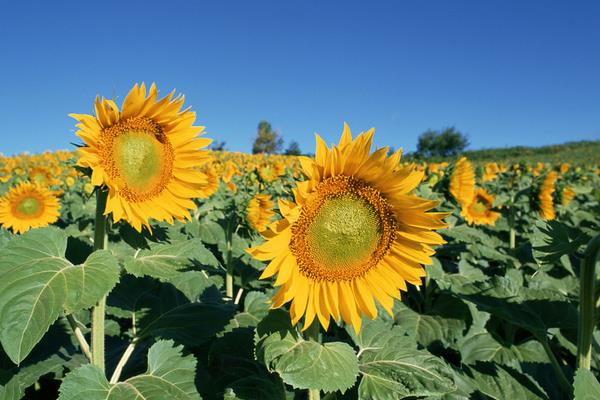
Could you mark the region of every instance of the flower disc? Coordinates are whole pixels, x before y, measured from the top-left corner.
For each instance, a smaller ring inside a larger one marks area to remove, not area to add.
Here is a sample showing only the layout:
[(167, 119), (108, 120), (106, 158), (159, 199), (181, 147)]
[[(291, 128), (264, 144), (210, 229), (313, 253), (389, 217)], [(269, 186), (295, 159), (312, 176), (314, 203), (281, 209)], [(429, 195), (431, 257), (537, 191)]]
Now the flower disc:
[(336, 320), (342, 319), (359, 331), (363, 314), (373, 319), (377, 316), (376, 300), (391, 315), (394, 298), (400, 299), (400, 290), (407, 290), (406, 282), (419, 285), (425, 273), (422, 265), (431, 263), (432, 245), (445, 243), (440, 235), (431, 230), (447, 226), (442, 220), (447, 213), (428, 212), (439, 203), (415, 197), (412, 192), (423, 178), (423, 173), (410, 166), (400, 167), (400, 151), (387, 158), (387, 147), (370, 154), (373, 131), (361, 134), (353, 140), (349, 129), (346, 124), (339, 145), (328, 148), (318, 135), (315, 159), (300, 157), (303, 171), (308, 179), (298, 183), (294, 191), (295, 202), (280, 201), (278, 206), (284, 218), (272, 224), (262, 233), (267, 242), (247, 251), (257, 259), (270, 261), (260, 278), (267, 278), (277, 274), (275, 285), (281, 287), (273, 298), (273, 307), (279, 307), (289, 302), (291, 320), (294, 325), (304, 316), (304, 329), (308, 328), (316, 317), (326, 330), (331, 316)]
[(140, 232), (143, 225), (150, 228), (148, 220), (152, 218), (172, 223), (174, 219), (182, 220), (191, 218), (188, 210), (197, 208), (192, 199), (204, 196), (207, 181), (206, 176), (196, 169), (209, 158), (206, 151), (200, 151), (212, 141), (198, 137), (204, 127), (193, 126), (195, 114), (187, 109), (182, 111), (183, 96), (174, 98), (172, 93), (158, 101), (158, 93), (153, 83), (147, 96), (144, 83), (140, 87), (136, 84), (126, 97), (120, 111), (112, 100), (96, 99), (96, 116), (76, 114), (70, 115), (79, 121), (77, 135), (83, 139), (86, 146), (79, 149), (80, 156), (79, 165), (92, 168), (92, 184), (96, 186), (107, 185), (109, 192), (105, 214), (112, 213), (114, 221), (124, 219)]
[(57, 198), (50, 191), (43, 187), (29, 182), (24, 182), (10, 189), (6, 195), (0, 199), (0, 223), (7, 228), (11, 228), (15, 233), (23, 233), (31, 228), (42, 227), (54, 222), (58, 219), (60, 206)]
[(298, 219), (291, 229), (293, 234), (290, 249), (297, 259), (301, 272), (309, 277), (333, 281), (361, 276), (379, 261), (386, 252), (394, 238), (395, 221), (388, 204), (377, 190), (358, 180), (345, 176), (335, 176), (321, 182), (310, 200), (305, 204)]
[(479, 225), (483, 224), (494, 225), (501, 214), (492, 210), (494, 201), (494, 197), (483, 189), (480, 188), (475, 191), (475, 194), (470, 204), (463, 207), (461, 213), (469, 224), (475, 224)]

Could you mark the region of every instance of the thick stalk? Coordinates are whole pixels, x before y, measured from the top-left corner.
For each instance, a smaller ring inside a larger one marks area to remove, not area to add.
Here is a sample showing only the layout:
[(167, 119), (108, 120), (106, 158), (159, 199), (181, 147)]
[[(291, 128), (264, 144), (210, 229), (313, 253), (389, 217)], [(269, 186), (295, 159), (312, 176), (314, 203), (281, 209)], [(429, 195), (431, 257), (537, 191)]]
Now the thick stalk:
[(578, 368), (590, 370), (591, 362), (593, 333), (595, 325), (595, 318), (594, 314), (595, 310), (595, 269), (600, 253), (600, 234), (597, 234), (588, 244), (581, 267), (580, 276), (580, 299), (579, 316), (578, 333), (577, 362)]
[(509, 245), (510, 249), (515, 249), (516, 245), (516, 232), (513, 226), (510, 227), (509, 235), (510, 233), (509, 241)]
[[(319, 321), (315, 319), (310, 327), (306, 331), (306, 339), (311, 340), (316, 342), (320, 342), (320, 336), (319, 338), (320, 330), (320, 326)], [(308, 389), (308, 400), (320, 400), (320, 389)]]
[(562, 369), (551, 348), (545, 333), (538, 335), (538, 339), (542, 344), (545, 351), (550, 361), (551, 365), (558, 380), (558, 382), (566, 398), (572, 399), (573, 390), (571, 385), (567, 379)]
[(515, 219), (515, 214), (514, 197), (511, 197), (511, 199), (509, 207), (510, 207), (508, 219), (509, 231), (509, 249), (514, 250), (516, 246), (516, 242)]
[(232, 251), (232, 245), (233, 227), (230, 219), (228, 222), (226, 234), (226, 297), (233, 300), (233, 290), (234, 292), (233, 283), (233, 274)]
[[(98, 367), (104, 372), (105, 370), (105, 333), (104, 335), (105, 320), (106, 296), (104, 296), (92, 310), (92, 328), (91, 333), (92, 359), (92, 363)], [(94, 245), (94, 250), (105, 249), (107, 245), (106, 218), (103, 214), (106, 206), (108, 192), (102, 188), (98, 188), (96, 192), (97, 200), (95, 218)]]
[(91, 362), (92, 358), (89, 345), (86, 340), (73, 315), (69, 314), (65, 316), (77, 340), (82, 351), (85, 355)]

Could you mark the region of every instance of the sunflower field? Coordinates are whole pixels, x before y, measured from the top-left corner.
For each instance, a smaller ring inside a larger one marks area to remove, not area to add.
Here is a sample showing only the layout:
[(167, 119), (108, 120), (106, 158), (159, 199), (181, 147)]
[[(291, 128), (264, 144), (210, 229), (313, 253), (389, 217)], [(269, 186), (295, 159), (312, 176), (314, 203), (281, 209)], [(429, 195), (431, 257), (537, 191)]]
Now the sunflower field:
[(600, 332), (597, 328), (600, 289), (596, 265), (600, 249), (600, 159), (595, 164), (470, 162), (466, 157), (439, 163), (407, 163), (386, 148), (372, 149), (373, 129), (354, 136), (345, 123), (338, 143), (329, 146), (317, 135), (314, 157), (213, 152), (182, 96), (159, 97), (155, 86), (135, 85), (120, 106), (108, 99), (96, 98), (94, 115), (72, 114), (80, 145), (76, 150), (0, 158), (0, 400), (35, 399), (86, 400), (290, 399), (448, 399), (600, 399)]

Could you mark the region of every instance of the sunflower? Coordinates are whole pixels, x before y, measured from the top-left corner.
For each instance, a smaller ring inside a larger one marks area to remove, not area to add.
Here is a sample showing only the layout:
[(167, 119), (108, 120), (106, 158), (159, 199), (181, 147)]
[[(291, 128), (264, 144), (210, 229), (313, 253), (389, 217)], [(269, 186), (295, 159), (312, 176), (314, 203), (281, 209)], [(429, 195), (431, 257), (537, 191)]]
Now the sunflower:
[(247, 208), (247, 214), (246, 219), (255, 231), (261, 232), (265, 230), (271, 219), (276, 214), (273, 210), (274, 204), (269, 195), (263, 194), (256, 194), (249, 202)]
[(85, 141), (85, 146), (78, 149), (80, 155), (79, 166), (92, 168), (92, 184), (96, 186), (106, 185), (108, 189), (108, 199), (104, 215), (112, 214), (114, 221), (125, 220), (140, 232), (143, 225), (149, 228), (149, 218), (170, 222), (192, 218), (187, 210), (196, 208), (193, 198), (200, 197), (205, 180), (201, 173), (193, 169), (207, 160), (207, 151), (199, 151), (212, 141), (198, 136), (205, 128), (194, 126), (195, 114), (187, 109), (181, 110), (184, 100), (183, 96), (173, 97), (174, 92), (159, 100), (156, 86), (152, 84), (147, 95), (145, 84), (134, 86), (126, 97), (120, 111), (114, 101), (96, 98), (95, 105), (96, 116), (77, 114), (69, 115), (79, 121), (77, 135)]
[(51, 173), (47, 168), (41, 167), (34, 167), (29, 170), (28, 175), (30, 181), (36, 184), (47, 187), (47, 186), (56, 185), (60, 183), (60, 181), (54, 178)]
[(58, 200), (52, 192), (45, 188), (30, 182), (21, 182), (16, 186), (11, 188), (0, 200), (0, 224), (6, 228), (10, 228), (16, 233), (23, 233), (32, 228), (42, 227), (57, 221), (59, 214), (60, 205)]
[(576, 192), (571, 189), (569, 186), (563, 188), (561, 194), (562, 194), (561, 199), (561, 203), (563, 206), (567, 206), (573, 199), (576, 195)]
[(475, 177), (472, 165), (464, 156), (456, 162), (450, 180), (450, 192), (452, 195), (462, 207), (470, 205), (474, 197), (475, 193), (474, 184), (475, 186)]
[(553, 204), (553, 200), (552, 196), (555, 189), (554, 185), (557, 179), (557, 173), (554, 171), (550, 171), (546, 176), (540, 188), (538, 196), (539, 202), (540, 213), (542, 218), (546, 220), (553, 220), (555, 217), (555, 212)]
[(317, 134), (316, 159), (304, 157), (300, 159), (303, 171), (308, 179), (298, 183), (294, 191), (295, 201), (279, 200), (279, 208), (284, 218), (272, 224), (263, 234), (266, 242), (247, 251), (257, 259), (271, 261), (261, 275), (262, 279), (278, 274), (275, 285), (280, 287), (272, 300), (275, 309), (291, 301), (290, 314), (294, 325), (304, 316), (303, 329), (307, 329), (316, 318), (324, 328), (328, 328), (331, 316), (336, 320), (342, 319), (359, 331), (363, 314), (373, 319), (377, 316), (376, 300), (392, 315), (393, 299), (400, 299), (400, 290), (407, 290), (407, 282), (418, 286), (426, 274), (421, 264), (430, 264), (434, 251), (430, 246), (444, 243), (442, 237), (431, 230), (448, 226), (442, 220), (448, 213), (427, 212), (437, 206), (439, 202), (422, 199), (411, 194), (421, 181), (424, 173), (409, 166), (400, 166), (400, 151), (387, 158), (388, 147), (384, 147), (370, 154), (373, 129), (353, 139), (349, 128), (345, 124), (340, 143), (329, 148)]
[(491, 162), (486, 164), (484, 168), (484, 172), (482, 177), (482, 181), (485, 182), (491, 181), (495, 179), (500, 171), (500, 169), (497, 163), (495, 162)]
[(219, 185), (219, 176), (215, 169), (214, 165), (210, 164), (206, 164), (204, 168), (201, 169), (202, 182), (200, 186), (201, 188), (197, 196), (199, 198), (203, 198), (203, 199), (211, 197), (218, 189)]
[(497, 212), (492, 211), (492, 209), (495, 197), (484, 190), (485, 189), (478, 188), (475, 192), (475, 194), (471, 202), (468, 206), (462, 208), (461, 214), (469, 224), (483, 225), (481, 224), (490, 225), (495, 225), (495, 223), (501, 214)]

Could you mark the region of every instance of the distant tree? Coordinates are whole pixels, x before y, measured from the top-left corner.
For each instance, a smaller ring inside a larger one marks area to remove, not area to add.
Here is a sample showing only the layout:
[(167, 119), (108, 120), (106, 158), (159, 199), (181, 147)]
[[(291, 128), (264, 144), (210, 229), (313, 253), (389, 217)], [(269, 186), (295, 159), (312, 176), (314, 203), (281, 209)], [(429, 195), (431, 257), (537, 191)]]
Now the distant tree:
[(210, 145), (210, 149), (214, 151), (225, 151), (225, 146), (226, 142), (225, 141), (221, 141), (219, 142), (215, 141)]
[(263, 153), (267, 153), (272, 154), (280, 151), (283, 145), (283, 139), (278, 132), (273, 130), (270, 123), (266, 121), (261, 121), (258, 125), (257, 131), (257, 135), (253, 144), (252, 150), (253, 154)]
[(462, 133), (453, 127), (449, 127), (441, 131), (429, 130), (421, 134), (418, 140), (416, 155), (420, 157), (424, 157), (439, 156), (443, 157), (454, 156), (464, 151), (469, 144), (467, 137)]
[(289, 155), (298, 156), (302, 154), (301, 151), (299, 144), (295, 141), (291, 141), (288, 147), (285, 151), (285, 155)]

